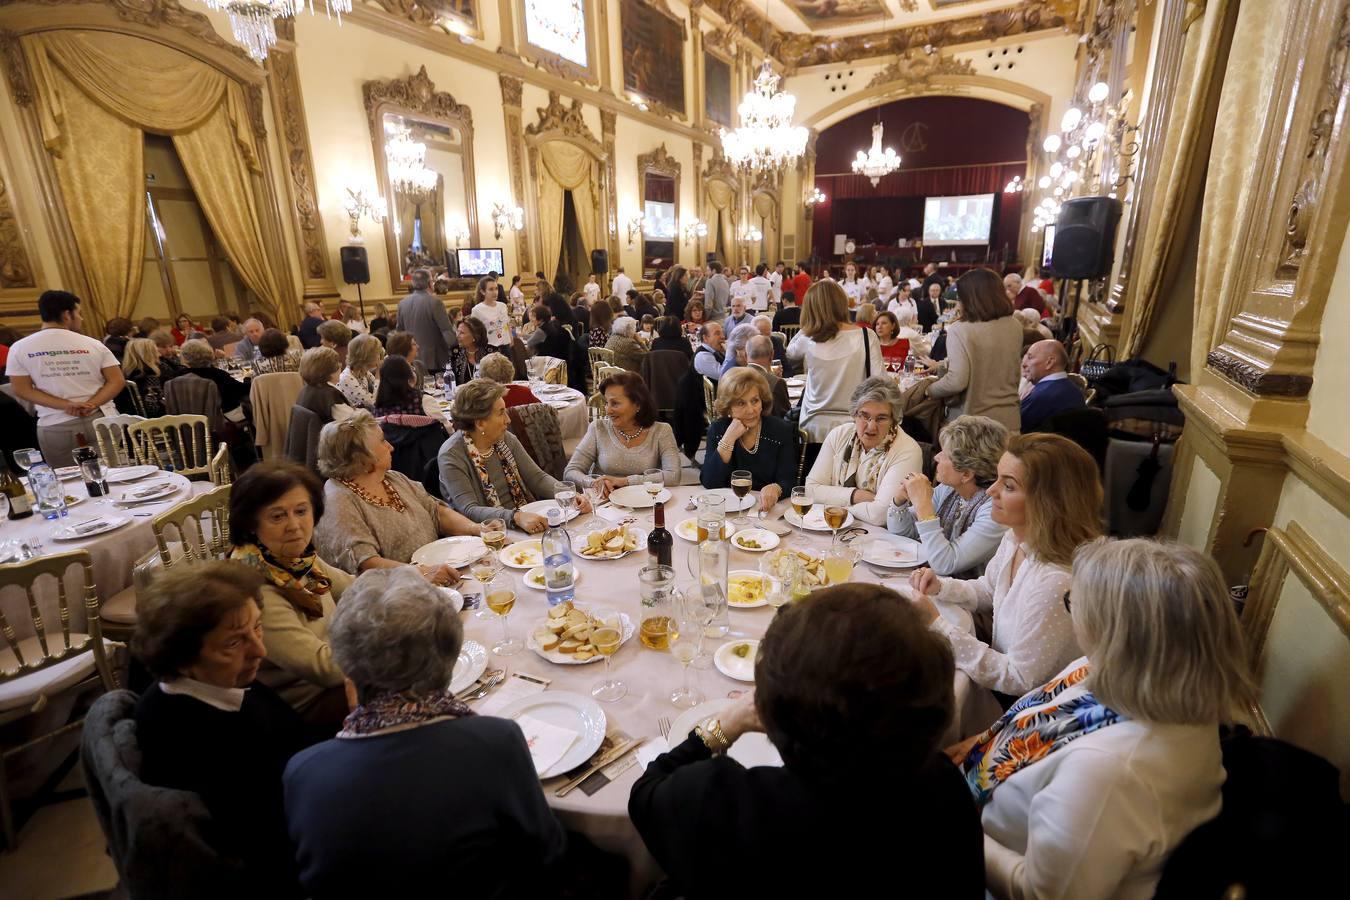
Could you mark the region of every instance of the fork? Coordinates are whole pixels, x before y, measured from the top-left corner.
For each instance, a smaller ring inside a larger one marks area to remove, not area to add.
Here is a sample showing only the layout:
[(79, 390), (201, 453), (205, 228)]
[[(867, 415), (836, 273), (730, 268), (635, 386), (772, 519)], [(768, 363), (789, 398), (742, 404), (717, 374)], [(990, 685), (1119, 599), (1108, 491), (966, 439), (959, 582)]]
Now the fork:
[(671, 729), (672, 723), (670, 719), (665, 717), (658, 718), (658, 729), (663, 739), (668, 739), (669, 733)]

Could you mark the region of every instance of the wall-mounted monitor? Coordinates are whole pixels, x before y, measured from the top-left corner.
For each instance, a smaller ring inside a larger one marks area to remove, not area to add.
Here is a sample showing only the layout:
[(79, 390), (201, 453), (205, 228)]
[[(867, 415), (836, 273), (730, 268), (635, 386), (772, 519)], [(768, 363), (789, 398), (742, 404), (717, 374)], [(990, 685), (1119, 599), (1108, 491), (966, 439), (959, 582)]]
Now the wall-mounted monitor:
[(504, 265), (503, 250), (499, 248), (465, 248), (456, 250), (458, 267), (460, 275), (464, 277), (475, 276), (482, 276), (494, 272), (500, 275), (504, 275)]
[(923, 238), (925, 244), (953, 246), (989, 245), (994, 205), (994, 193), (985, 194), (943, 197), (929, 197), (925, 199)]

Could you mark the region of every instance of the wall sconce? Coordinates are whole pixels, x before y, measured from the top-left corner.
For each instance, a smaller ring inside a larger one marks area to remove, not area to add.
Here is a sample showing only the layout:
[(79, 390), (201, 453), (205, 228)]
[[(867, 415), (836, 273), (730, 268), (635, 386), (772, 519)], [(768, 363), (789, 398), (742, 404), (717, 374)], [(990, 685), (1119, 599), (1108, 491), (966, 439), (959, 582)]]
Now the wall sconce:
[(804, 205), (811, 208), (818, 204), (823, 203), (827, 200), (827, 196), (817, 187), (813, 187), (810, 192), (803, 200)]
[(634, 214), (629, 217), (627, 223), (627, 240), (628, 248), (631, 249), (635, 248), (636, 237), (641, 234), (645, 221), (643, 215), (639, 214)]
[(346, 190), (347, 198), (344, 204), (344, 209), (350, 220), (350, 232), (349, 243), (360, 244), (364, 243), (359, 228), (359, 221), (362, 216), (367, 216), (377, 224), (382, 223), (386, 217), (386, 205), (385, 200), (364, 188), (347, 186)]
[(469, 231), (465, 228), (461, 226), (449, 230), (449, 235), (454, 246), (457, 249), (462, 245), (468, 242), (470, 235)]
[(494, 239), (501, 240), (502, 232), (519, 231), (524, 229), (524, 211), (521, 207), (497, 202), (494, 206), (492, 216), (494, 228)]
[(763, 233), (757, 228), (751, 227), (744, 232), (742, 236), (742, 242), (749, 244), (759, 243), (763, 238)]
[(692, 243), (696, 240), (706, 237), (708, 233), (708, 225), (700, 220), (696, 218), (691, 222), (683, 225), (683, 240), (686, 245)]

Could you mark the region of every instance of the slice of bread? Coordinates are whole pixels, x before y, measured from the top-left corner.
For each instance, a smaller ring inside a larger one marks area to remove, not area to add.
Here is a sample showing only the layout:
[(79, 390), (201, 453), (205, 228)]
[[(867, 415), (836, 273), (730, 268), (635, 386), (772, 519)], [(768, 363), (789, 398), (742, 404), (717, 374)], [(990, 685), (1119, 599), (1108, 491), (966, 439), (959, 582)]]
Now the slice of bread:
[(581, 646), (582, 642), (574, 639), (565, 639), (560, 641), (556, 649), (560, 652), (568, 654), (574, 654)]
[(574, 658), (580, 661), (588, 660), (594, 657), (595, 653), (587, 649), (580, 649), (574, 653)]
[(536, 634), (536, 639), (541, 650), (548, 652), (557, 649), (561, 642), (559, 636), (553, 633), (545, 631), (541, 634)]

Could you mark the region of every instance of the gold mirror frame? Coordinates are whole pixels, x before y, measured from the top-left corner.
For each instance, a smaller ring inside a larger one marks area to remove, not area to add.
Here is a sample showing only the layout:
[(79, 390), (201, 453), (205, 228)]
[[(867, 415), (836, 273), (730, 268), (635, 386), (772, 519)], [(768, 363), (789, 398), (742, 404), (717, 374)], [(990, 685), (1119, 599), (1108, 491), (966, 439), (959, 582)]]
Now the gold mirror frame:
[[(648, 174), (672, 178), (674, 183), (674, 211), (675, 233), (671, 241), (672, 245), (670, 264), (674, 265), (678, 261), (681, 242), (680, 207), (681, 173), (682, 169), (680, 162), (669, 154), (664, 143), (651, 152), (639, 155), (637, 161), (639, 196), (639, 212), (645, 216), (646, 210), (646, 179)], [(642, 277), (646, 278), (647, 242), (645, 226), (640, 236), (640, 266)]]
[[(462, 160), (467, 225), (470, 246), (481, 247), (474, 166), (472, 114), (468, 106), (458, 103), (450, 93), (437, 91), (424, 66), (417, 73), (401, 79), (368, 81), (363, 84), (363, 93), (371, 135), (378, 183), (387, 205), (384, 227), (392, 292), (396, 293), (410, 290), (402, 275), (401, 254), (394, 228), (394, 218), (397, 213), (395, 197), (389, 181), (383, 121), (387, 113), (451, 127), (458, 132), (463, 149)], [(451, 289), (462, 289), (476, 279), (455, 278), (450, 280)]]

